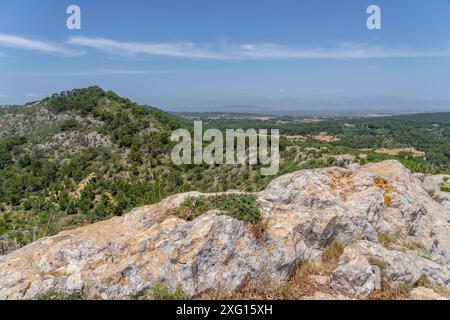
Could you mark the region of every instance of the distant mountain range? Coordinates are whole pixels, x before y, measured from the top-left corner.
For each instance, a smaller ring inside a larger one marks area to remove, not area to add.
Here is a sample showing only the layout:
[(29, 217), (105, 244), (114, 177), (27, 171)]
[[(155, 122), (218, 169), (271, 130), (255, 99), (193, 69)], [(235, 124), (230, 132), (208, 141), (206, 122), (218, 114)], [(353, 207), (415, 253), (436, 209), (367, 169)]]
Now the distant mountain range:
[(217, 101), (211, 101), (207, 103), (199, 103), (199, 105), (163, 107), (165, 111), (181, 112), (185, 111), (190, 112), (226, 112), (237, 113), (270, 114), (276, 115), (283, 114), (355, 114), (359, 115), (364, 114), (395, 114), (437, 112), (450, 112), (450, 100), (422, 99), (394, 97), (340, 97), (328, 98), (314, 97), (312, 98), (250, 98), (238, 101), (233, 101), (229, 104), (224, 105)]

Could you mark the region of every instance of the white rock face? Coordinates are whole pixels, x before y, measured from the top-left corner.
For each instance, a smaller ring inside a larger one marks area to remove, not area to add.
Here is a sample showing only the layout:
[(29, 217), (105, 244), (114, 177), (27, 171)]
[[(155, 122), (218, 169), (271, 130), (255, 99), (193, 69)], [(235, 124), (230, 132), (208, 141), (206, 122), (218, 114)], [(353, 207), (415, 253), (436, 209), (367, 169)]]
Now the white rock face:
[(440, 174), (442, 175), (422, 176), (416, 176), (419, 180), (425, 190), (433, 195), (433, 198), (440, 202), (450, 213), (450, 193), (441, 191), (441, 187), (445, 187), (450, 188), (450, 175), (446, 175)]
[[(350, 169), (332, 168), (300, 171), (277, 178), (263, 191), (256, 194), (267, 226), (262, 238), (257, 239), (245, 223), (213, 211), (207, 213), (190, 222), (169, 215), (168, 210), (179, 206), (187, 196), (200, 196), (197, 192), (172, 196), (158, 204), (137, 209), (124, 216), (45, 238), (0, 258), (0, 299), (32, 299), (49, 293), (80, 294), (93, 299), (132, 299), (162, 283), (173, 289), (180, 287), (191, 296), (199, 295), (210, 289), (238, 290), (248, 281), (268, 274), (275, 282), (287, 279), (303, 260), (319, 260), (325, 247), (336, 238), (347, 245), (339, 265), (332, 273), (330, 286), (336, 292), (336, 298), (345, 296), (366, 297), (385, 280), (392, 284), (413, 284), (425, 275), (431, 285), (450, 290), (450, 212), (443, 205), (432, 199), (422, 186), (422, 182), (395, 160)], [(378, 242), (387, 233), (392, 239), (387, 249)]]

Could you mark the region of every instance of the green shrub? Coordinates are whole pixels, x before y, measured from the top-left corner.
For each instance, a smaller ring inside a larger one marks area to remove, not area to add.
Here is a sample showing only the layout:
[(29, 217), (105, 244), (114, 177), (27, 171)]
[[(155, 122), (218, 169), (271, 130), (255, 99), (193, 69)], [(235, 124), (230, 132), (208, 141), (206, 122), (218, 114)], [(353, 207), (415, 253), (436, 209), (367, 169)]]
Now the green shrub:
[(191, 197), (186, 199), (179, 208), (174, 211), (174, 215), (186, 220), (190, 221), (210, 210), (219, 210), (228, 215), (239, 220), (254, 224), (258, 223), (261, 219), (259, 207), (257, 203), (257, 199), (254, 195), (244, 194), (222, 194), (224, 195), (206, 196), (202, 196), (195, 198)]
[(50, 291), (50, 292), (37, 296), (35, 300), (42, 300), (46, 301), (53, 300), (63, 300), (67, 301), (72, 300), (85, 300), (85, 297), (80, 293), (72, 294), (68, 294), (55, 291)]
[(155, 286), (152, 290), (152, 296), (154, 300), (188, 300), (189, 296), (185, 293), (181, 287), (176, 287), (178, 288), (174, 291), (170, 290), (168, 287), (162, 284), (160, 284)]

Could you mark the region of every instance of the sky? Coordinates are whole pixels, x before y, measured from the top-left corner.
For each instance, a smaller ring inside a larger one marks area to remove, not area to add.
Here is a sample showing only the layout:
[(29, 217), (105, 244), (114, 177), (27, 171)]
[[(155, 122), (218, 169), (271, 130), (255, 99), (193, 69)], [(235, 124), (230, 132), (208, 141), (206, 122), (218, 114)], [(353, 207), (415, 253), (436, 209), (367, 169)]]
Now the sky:
[[(17, 104), (40, 99), (53, 93), (95, 84), (141, 103), (172, 110), (190, 110), (231, 105), (262, 105), (270, 107), (303, 107), (320, 108), (344, 103), (357, 106), (363, 101), (390, 106), (400, 105), (450, 108), (450, 1), (446, 0), (214, 0), (80, 0), (0, 1), (0, 104)], [(81, 10), (81, 30), (69, 30), (66, 26), (68, 5), (78, 5)], [(381, 10), (381, 30), (369, 30), (366, 25), (368, 5), (378, 5)]]

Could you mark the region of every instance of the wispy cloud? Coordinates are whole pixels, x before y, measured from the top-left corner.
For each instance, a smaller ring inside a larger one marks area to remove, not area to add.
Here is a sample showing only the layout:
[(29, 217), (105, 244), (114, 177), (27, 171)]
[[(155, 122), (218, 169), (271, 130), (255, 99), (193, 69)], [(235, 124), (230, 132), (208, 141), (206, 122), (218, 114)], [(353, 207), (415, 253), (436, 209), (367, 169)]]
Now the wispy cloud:
[(212, 49), (202, 48), (195, 44), (190, 42), (174, 43), (150, 43), (128, 42), (121, 42), (107, 39), (84, 37), (81, 36), (69, 38), (68, 43), (74, 45), (84, 46), (100, 50), (106, 52), (119, 55), (127, 56), (148, 55), (152, 55), (183, 58), (202, 59), (229, 59), (228, 56), (220, 52), (216, 52)]
[(157, 74), (164, 74), (175, 73), (175, 71), (173, 70), (138, 70), (118, 69), (101, 69), (94, 71), (99, 75), (103, 74), (108, 75), (138, 75)]
[(80, 55), (84, 52), (81, 51), (67, 48), (66, 47), (52, 42), (33, 39), (23, 37), (19, 36), (0, 33), (0, 46), (13, 48), (18, 49), (36, 51), (43, 53), (49, 54), (73, 56)]
[(124, 42), (107, 39), (77, 36), (69, 38), (68, 43), (74, 45), (92, 48), (111, 54), (132, 57), (145, 55), (197, 59), (224, 60), (277, 60), (328, 59), (340, 60), (353, 59), (374, 59), (397, 58), (442, 57), (450, 57), (450, 49), (417, 49), (405, 47), (388, 48), (381, 46), (373, 46), (366, 44), (359, 44), (345, 43), (332, 47), (301, 48), (285, 46), (273, 43), (255, 43), (237, 44), (222, 42), (206, 45), (201, 45), (190, 42), (158, 43), (130, 42)]
[[(365, 44), (344, 43), (330, 47), (324, 47), (304, 48), (273, 43), (246, 43), (238, 44), (224, 41), (207, 44), (199, 44), (192, 42), (167, 42), (159, 43), (118, 41), (109, 39), (79, 36), (69, 38), (63, 45), (52, 42), (32, 39), (19, 36), (0, 33), (0, 46), (26, 50), (31, 50), (49, 54), (69, 56), (75, 56), (84, 54), (80, 47), (95, 49), (110, 54), (124, 57), (155, 56), (190, 59), (213, 60), (296, 60), (313, 59), (346, 60), (365, 59), (414, 58), (450, 57), (450, 48), (432, 48), (422, 49), (407, 47), (390, 47)], [(96, 70), (98, 71), (74, 73), (64, 75), (134, 74), (142, 74), (155, 73), (154, 71), (132, 70)]]
[(136, 75), (167, 74), (174, 73), (177, 71), (169, 70), (148, 70), (144, 69), (140, 70), (126, 69), (95, 69), (97, 70), (75, 71), (47, 72), (39, 72), (17, 73), (7, 76), (17, 76), (24, 77), (22, 76), (31, 77), (74, 77), (91, 76), (114, 75)]
[(37, 99), (42, 97), (44, 95), (41, 93), (30, 93), (26, 95), (26, 98)]

